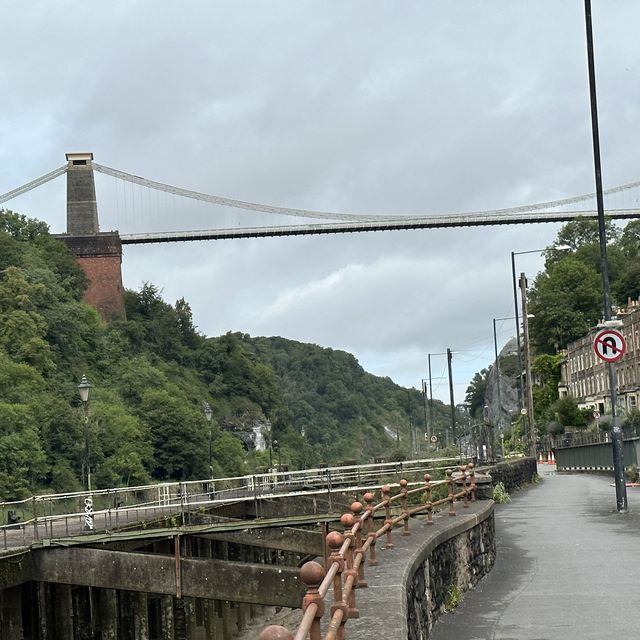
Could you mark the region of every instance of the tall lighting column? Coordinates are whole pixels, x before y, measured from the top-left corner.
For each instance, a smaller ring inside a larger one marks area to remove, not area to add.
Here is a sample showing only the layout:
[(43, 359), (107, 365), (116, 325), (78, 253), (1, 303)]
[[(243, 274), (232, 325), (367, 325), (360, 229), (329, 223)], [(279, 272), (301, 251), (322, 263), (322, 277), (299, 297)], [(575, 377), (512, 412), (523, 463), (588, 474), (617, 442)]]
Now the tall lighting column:
[(525, 363), (526, 389), (526, 407), (529, 426), (530, 454), (534, 459), (537, 457), (537, 434), (534, 415), (533, 396), (533, 387), (530, 346), (528, 324), (527, 301), (526, 295), (527, 281), (524, 273), (521, 273), (519, 282), (522, 298), (524, 347)]
[(78, 386), (78, 391), (83, 404), (84, 414), (84, 425), (85, 453), (84, 453), (88, 495), (84, 498), (84, 530), (94, 530), (94, 515), (93, 502), (91, 494), (92, 489), (91, 480), (90, 458), (91, 454), (88, 405), (92, 386), (84, 374)]
[[(517, 346), (518, 370), (518, 383), (517, 387), (519, 408), (523, 409), (525, 405), (524, 400), (522, 374), (523, 370), (521, 342), (520, 335), (520, 323), (518, 307), (518, 286), (516, 276), (516, 256), (520, 255), (537, 253), (540, 254), (544, 253), (547, 249), (537, 249), (515, 252), (511, 251), (511, 259), (512, 281), (514, 308), (514, 315)], [(571, 250), (570, 245), (559, 245), (553, 247), (554, 250), (561, 251)]]
[[(596, 84), (591, 9), (591, 0), (585, 0), (585, 22), (590, 96), (594, 166), (598, 220), (600, 256), (600, 262), (603, 290), (603, 306), (605, 323), (612, 321), (612, 309), (609, 280), (604, 209), (600, 152)], [(612, 430), (612, 450), (616, 496), (617, 512), (626, 513), (628, 509), (626, 486), (624, 476), (623, 442), (621, 429), (617, 412), (617, 373), (615, 363), (608, 363), (608, 372), (611, 400)]]
[(208, 458), (209, 476), (212, 480), (213, 477), (212, 456), (212, 420), (213, 412), (211, 407), (208, 402), (204, 401), (203, 404), (203, 409), (206, 419), (208, 423)]
[(498, 354), (497, 341), (496, 320), (504, 320), (511, 319), (509, 316), (504, 318), (493, 318), (493, 327), (494, 349), (497, 386), (498, 408), (498, 431), (501, 442), (502, 456), (504, 459), (504, 436), (502, 422), (502, 408), (501, 401), (500, 378), (500, 366)]
[(84, 374), (81, 381), (78, 385), (78, 389), (81, 400), (83, 404), (84, 418), (84, 450), (85, 466), (87, 482), (87, 488), (90, 493), (92, 489), (91, 484), (90, 457), (90, 439), (89, 424), (88, 405), (92, 386)]

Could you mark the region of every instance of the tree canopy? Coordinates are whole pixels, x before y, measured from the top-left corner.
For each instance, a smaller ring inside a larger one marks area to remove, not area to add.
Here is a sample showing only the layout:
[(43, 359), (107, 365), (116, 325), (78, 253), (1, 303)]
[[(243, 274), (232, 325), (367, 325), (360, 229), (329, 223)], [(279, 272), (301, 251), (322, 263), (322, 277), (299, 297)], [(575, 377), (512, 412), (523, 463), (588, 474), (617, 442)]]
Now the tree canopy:
[[(63, 244), (49, 235), (46, 224), (0, 209), (0, 500), (18, 499), (32, 493), (81, 489), (89, 466), (95, 488), (142, 484), (156, 480), (177, 480), (246, 473), (265, 467), (269, 461), (268, 444), (279, 441), (278, 459), (293, 468), (352, 459), (371, 461), (374, 456), (407, 455), (425, 429), (423, 396), (418, 390), (401, 388), (388, 379), (369, 375), (350, 354), (278, 338), (254, 338), (239, 332), (208, 338), (197, 332), (189, 304), (183, 298), (169, 305), (156, 285), (146, 282), (139, 291), (125, 291), (126, 318), (105, 325), (95, 310), (82, 302), (87, 279)], [(76, 386), (84, 373), (94, 387), (85, 415)], [(435, 434), (443, 433), (449, 414), (438, 400), (433, 407)], [(204, 401), (213, 409), (213, 420), (208, 423), (202, 409)], [(267, 449), (255, 450), (256, 441), (267, 443)]]

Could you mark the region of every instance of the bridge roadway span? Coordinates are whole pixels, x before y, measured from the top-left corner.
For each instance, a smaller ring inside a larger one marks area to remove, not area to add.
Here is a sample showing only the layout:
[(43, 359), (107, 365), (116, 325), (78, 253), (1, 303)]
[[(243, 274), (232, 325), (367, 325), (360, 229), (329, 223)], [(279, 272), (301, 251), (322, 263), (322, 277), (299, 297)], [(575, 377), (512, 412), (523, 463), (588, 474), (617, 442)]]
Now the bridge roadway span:
[(442, 616), (435, 626), (430, 640), (582, 640), (638, 637), (640, 630), (640, 615), (638, 534), (640, 530), (640, 489), (629, 489), (629, 512), (621, 515), (616, 512), (615, 490), (608, 477), (577, 475), (543, 475), (542, 483), (512, 496), (511, 503), (497, 506), (495, 511), (497, 554), (495, 567), (465, 598), (455, 613)]

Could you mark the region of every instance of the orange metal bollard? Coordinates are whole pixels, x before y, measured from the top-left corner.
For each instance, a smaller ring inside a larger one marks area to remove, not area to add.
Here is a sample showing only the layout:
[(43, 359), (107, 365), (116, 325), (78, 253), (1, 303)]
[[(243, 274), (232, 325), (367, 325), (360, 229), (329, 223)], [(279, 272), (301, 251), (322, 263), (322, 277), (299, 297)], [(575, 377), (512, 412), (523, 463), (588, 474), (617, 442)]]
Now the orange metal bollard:
[(424, 525), (433, 525), (433, 516), (432, 511), (433, 507), (431, 499), (431, 490), (432, 488), (430, 482), (431, 478), (430, 474), (424, 474), (425, 486), (425, 493), (427, 512), (427, 518)]
[[(364, 555), (362, 548), (362, 529), (361, 514), (363, 510), (363, 506), (361, 502), (356, 501), (351, 504), (351, 509), (355, 523), (361, 523), (355, 535), (355, 547), (354, 552), (356, 557)], [(364, 574), (364, 557), (361, 557), (358, 569), (358, 577), (357, 588), (364, 588), (368, 587)]]
[(389, 485), (384, 485), (381, 489), (383, 497), (384, 506), (385, 510), (385, 519), (384, 524), (389, 527), (386, 532), (386, 538), (385, 549), (393, 549), (394, 545), (392, 539), (392, 523), (390, 503), (390, 489)]
[(449, 516), (456, 516), (455, 508), (454, 504), (455, 500), (454, 494), (452, 473), (453, 473), (452, 469), (446, 469), (447, 480), (448, 492), (449, 508), (448, 512)]
[(320, 620), (324, 612), (324, 599), (319, 593), (318, 589), (326, 574), (324, 569), (318, 562), (311, 561), (304, 564), (300, 571), (300, 576), (302, 580), (307, 587), (307, 591), (303, 599), (302, 608), (305, 613), (311, 605), (315, 605), (316, 609), (309, 633), (309, 640), (320, 640), (321, 636), (320, 624)]
[(346, 568), (343, 576), (345, 581), (350, 575), (354, 575), (354, 588), (349, 595), (347, 604), (349, 608), (348, 612), (350, 618), (359, 618), (359, 610), (357, 609), (355, 597), (355, 588), (357, 588), (358, 578), (353, 568), (354, 552), (354, 535), (351, 529), (355, 523), (355, 519), (352, 513), (346, 513), (341, 516), (341, 523), (345, 528), (344, 537), (351, 541), (345, 555)]
[(409, 518), (407, 496), (407, 489), (408, 481), (404, 479), (399, 480), (401, 496), (402, 494), (401, 501), (402, 509), (404, 516), (403, 531), (402, 536), (410, 536), (411, 534), (409, 527)]
[(263, 630), (258, 637), (258, 640), (293, 640), (294, 636), (293, 634), (289, 632), (286, 628), (279, 625), (270, 625)]
[(476, 502), (476, 485), (475, 470), (475, 466), (472, 462), (468, 465), (470, 476), (471, 502)]
[(468, 479), (467, 474), (467, 466), (460, 466), (461, 478), (461, 486), (463, 493), (463, 508), (469, 508), (469, 500), (467, 482)]
[(343, 600), (343, 592), (342, 587), (343, 573), (345, 569), (345, 560), (339, 552), (345, 539), (343, 535), (336, 531), (333, 531), (326, 536), (326, 542), (327, 546), (331, 551), (328, 560), (327, 572), (332, 564), (337, 564), (338, 568), (333, 580), (333, 604), (330, 611), (332, 618), (336, 611), (340, 610), (343, 612), (342, 619), (336, 633), (337, 640), (344, 640), (344, 626), (348, 617), (349, 609), (347, 605)]
[(366, 520), (367, 524), (367, 539), (370, 540), (369, 547), (369, 555), (368, 566), (377, 566), (378, 562), (376, 556), (376, 547), (377, 537), (375, 530), (373, 517), (374, 509), (373, 502), (375, 495), (370, 492), (364, 493), (364, 499), (366, 503), (366, 511), (368, 512), (368, 516)]

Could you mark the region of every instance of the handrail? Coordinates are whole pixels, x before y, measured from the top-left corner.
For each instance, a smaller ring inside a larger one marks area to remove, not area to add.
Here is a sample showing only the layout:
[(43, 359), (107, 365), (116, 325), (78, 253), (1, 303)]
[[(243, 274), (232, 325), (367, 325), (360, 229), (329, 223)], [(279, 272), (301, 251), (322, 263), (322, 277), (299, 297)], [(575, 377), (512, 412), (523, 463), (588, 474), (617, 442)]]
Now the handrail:
[[(326, 495), (331, 503), (333, 493), (346, 490), (358, 492), (376, 483), (385, 481), (395, 486), (403, 474), (415, 474), (443, 469), (442, 463), (452, 464), (453, 458), (436, 458), (387, 463), (342, 466), (292, 471), (279, 471), (243, 476), (176, 482), (162, 482), (156, 484), (51, 494), (38, 494), (26, 499), (0, 502), (0, 524), (0, 548), (7, 549), (11, 546), (26, 546), (28, 538), (35, 540), (54, 536), (54, 528), (67, 536), (83, 533), (82, 523), (85, 516), (84, 499), (91, 497), (94, 523), (104, 522), (103, 530), (111, 530), (127, 520), (179, 514), (183, 516), (200, 507), (281, 496)], [(22, 529), (22, 539), (10, 531)], [(27, 535), (26, 528), (33, 530)]]
[[(463, 499), (463, 509), (476, 499), (476, 484), (474, 464), (459, 466), (459, 475), (455, 477), (452, 469), (447, 469), (445, 480), (432, 481), (431, 474), (424, 474), (424, 484), (414, 489), (408, 489), (408, 480), (400, 479), (400, 492), (391, 497), (389, 484), (378, 488), (383, 500), (374, 506), (374, 492), (368, 491), (363, 496), (366, 507), (360, 502), (353, 502), (348, 513), (343, 514), (340, 520), (345, 529), (343, 533), (332, 531), (326, 537), (326, 545), (330, 551), (325, 567), (315, 561), (306, 562), (299, 572), (307, 590), (302, 602), (303, 617), (294, 635), (284, 627), (277, 625), (267, 626), (259, 636), (259, 640), (321, 640), (320, 622), (325, 610), (325, 596), (333, 586), (333, 600), (330, 610), (330, 618), (324, 640), (344, 640), (346, 623), (350, 618), (359, 617), (355, 599), (355, 589), (365, 586), (364, 565), (368, 553), (368, 566), (374, 566), (378, 563), (375, 553), (375, 546), (378, 539), (386, 535), (386, 549), (393, 549), (391, 533), (394, 526), (403, 524), (402, 536), (410, 536), (409, 520), (412, 515), (427, 512), (425, 527), (433, 524), (432, 514), (435, 508), (449, 503), (448, 516), (455, 516), (455, 501)], [(420, 493), (424, 494), (425, 504), (412, 508), (408, 507), (408, 496)], [(373, 515), (380, 510), (384, 510), (385, 516), (384, 525), (373, 532)], [(447, 497), (431, 501), (432, 488), (447, 485)], [(390, 505), (395, 502), (400, 502), (400, 513), (392, 518)], [(456, 492), (453, 486), (460, 483), (461, 489)]]

